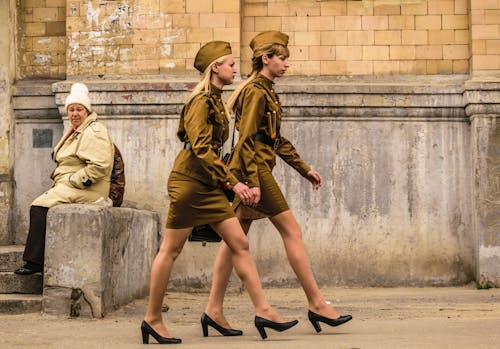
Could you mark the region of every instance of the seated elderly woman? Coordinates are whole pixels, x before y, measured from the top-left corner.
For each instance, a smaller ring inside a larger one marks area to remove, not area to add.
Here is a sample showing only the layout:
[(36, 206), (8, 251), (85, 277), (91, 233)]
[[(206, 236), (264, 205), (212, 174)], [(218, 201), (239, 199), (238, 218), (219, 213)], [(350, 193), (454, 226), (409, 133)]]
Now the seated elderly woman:
[(96, 113), (92, 111), (88, 89), (84, 84), (74, 83), (65, 102), (65, 106), (71, 126), (70, 130), (64, 135), (54, 149), (52, 157), (57, 166), (50, 177), (54, 183), (52, 188), (38, 197), (32, 202), (30, 210), (30, 222), (29, 231), (23, 257), (25, 265), (15, 271), (16, 274), (28, 275), (43, 271), (45, 239), (46, 231), (46, 218), (48, 209), (60, 204), (71, 203), (89, 203), (94, 202), (101, 198), (107, 198), (110, 190), (110, 180), (114, 157), (114, 146), (104, 125), (98, 121)]

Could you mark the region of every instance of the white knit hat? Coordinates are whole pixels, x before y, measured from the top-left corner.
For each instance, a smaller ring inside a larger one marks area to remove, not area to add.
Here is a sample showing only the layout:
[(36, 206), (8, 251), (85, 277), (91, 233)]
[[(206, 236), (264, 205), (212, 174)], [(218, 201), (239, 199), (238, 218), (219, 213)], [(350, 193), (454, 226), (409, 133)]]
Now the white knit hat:
[(68, 106), (76, 103), (82, 105), (90, 112), (92, 111), (92, 108), (89, 96), (89, 92), (87, 86), (82, 83), (74, 83), (71, 88), (70, 94), (67, 97), (65, 103), (65, 110), (67, 110)]

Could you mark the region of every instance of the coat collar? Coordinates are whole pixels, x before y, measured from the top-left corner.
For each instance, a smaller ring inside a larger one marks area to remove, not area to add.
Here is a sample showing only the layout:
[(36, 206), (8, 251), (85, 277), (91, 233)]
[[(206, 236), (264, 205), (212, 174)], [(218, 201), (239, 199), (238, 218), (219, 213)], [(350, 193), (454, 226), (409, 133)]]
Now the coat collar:
[(93, 111), (76, 130), (73, 130), (72, 127), (70, 129), (58, 143), (55, 147), (54, 150), (53, 154), (53, 158), (55, 158), (55, 155), (65, 142), (65, 141), (71, 137), (75, 137), (79, 134), (83, 132), (89, 125), (97, 120), (97, 114)]

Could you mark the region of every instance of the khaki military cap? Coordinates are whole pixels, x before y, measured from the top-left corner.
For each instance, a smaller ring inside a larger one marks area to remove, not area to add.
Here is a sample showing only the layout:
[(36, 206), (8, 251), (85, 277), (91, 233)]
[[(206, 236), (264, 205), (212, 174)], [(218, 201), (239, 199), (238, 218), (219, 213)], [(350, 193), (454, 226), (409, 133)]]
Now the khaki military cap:
[(229, 43), (224, 41), (211, 41), (202, 46), (199, 50), (195, 58), (194, 65), (195, 68), (202, 73), (206, 70), (210, 63), (223, 56), (228, 55), (232, 53), (231, 47)]
[(251, 40), (250, 45), (251, 49), (254, 50), (259, 47), (268, 44), (279, 44), (285, 46), (288, 44), (289, 36), (279, 31), (266, 31), (258, 34)]

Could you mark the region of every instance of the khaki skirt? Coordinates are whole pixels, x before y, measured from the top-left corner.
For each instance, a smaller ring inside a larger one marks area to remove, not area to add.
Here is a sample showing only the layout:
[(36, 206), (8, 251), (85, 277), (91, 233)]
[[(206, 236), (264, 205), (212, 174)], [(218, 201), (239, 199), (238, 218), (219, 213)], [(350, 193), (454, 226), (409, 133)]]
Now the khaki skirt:
[(231, 218), (235, 216), (234, 212), (226, 197), (223, 193), (221, 189), (212, 187), (186, 175), (176, 172), (171, 172), (168, 181), (168, 193), (170, 202), (166, 224), (166, 228), (177, 229), (191, 227), (218, 222)]
[(261, 198), (259, 204), (254, 208), (246, 206), (242, 203), (240, 198), (237, 195), (233, 203), (234, 212), (239, 208), (242, 210), (242, 217), (245, 219), (250, 219), (255, 220), (274, 216), (289, 209), (289, 207), (284, 196), (281, 191), (274, 177), (271, 172), (267, 170), (263, 170), (259, 168), (259, 172), (258, 172), (261, 194)]

